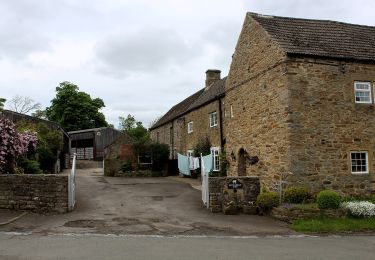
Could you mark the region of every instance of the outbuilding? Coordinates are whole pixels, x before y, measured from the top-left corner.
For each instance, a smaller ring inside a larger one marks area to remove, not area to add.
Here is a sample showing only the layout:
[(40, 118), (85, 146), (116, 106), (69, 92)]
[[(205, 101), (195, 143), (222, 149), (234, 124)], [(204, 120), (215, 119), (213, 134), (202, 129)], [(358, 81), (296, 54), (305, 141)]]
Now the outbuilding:
[(121, 132), (113, 128), (105, 127), (97, 128), (81, 130), (68, 132), (71, 140), (71, 154), (77, 153), (77, 160), (103, 160), (104, 148), (115, 141), (121, 134)]

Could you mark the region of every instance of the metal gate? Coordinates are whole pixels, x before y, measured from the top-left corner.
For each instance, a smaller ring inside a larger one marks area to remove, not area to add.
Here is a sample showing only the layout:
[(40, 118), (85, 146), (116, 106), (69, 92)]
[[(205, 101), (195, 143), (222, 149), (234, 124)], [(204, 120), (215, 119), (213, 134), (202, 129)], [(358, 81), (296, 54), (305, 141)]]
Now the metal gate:
[(76, 200), (75, 199), (75, 188), (76, 184), (75, 180), (76, 170), (76, 157), (78, 156), (74, 152), (73, 159), (71, 172), (68, 177), (68, 207), (69, 211), (75, 210), (74, 209)]

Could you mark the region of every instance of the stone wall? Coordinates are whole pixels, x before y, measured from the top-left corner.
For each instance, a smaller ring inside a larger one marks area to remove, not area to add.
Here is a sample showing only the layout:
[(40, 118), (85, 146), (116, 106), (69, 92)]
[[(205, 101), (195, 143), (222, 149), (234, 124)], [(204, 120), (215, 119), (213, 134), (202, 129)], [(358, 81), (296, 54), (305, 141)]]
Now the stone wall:
[(0, 174), (0, 208), (3, 209), (29, 211), (40, 213), (64, 213), (68, 212), (68, 175), (62, 174), (57, 175), (53, 174), (49, 175), (10, 175)]
[(230, 163), (229, 170), (229, 175), (237, 177), (239, 164), (241, 164), (240, 153), (242, 149), (250, 156), (255, 156), (259, 157), (259, 162), (253, 165), (245, 161), (245, 176), (259, 176), (262, 184), (272, 189), (276, 186), (279, 174), (288, 170), (290, 159), (290, 149), (287, 116), (289, 97), (287, 86), (287, 77), (285, 73), (285, 54), (276, 42), (255, 22), (251, 18), (247, 17), (238, 41), (228, 77), (226, 88), (224, 124), (225, 128), (226, 148), (227, 159)]
[[(255, 204), (256, 199), (260, 192), (260, 185), (259, 178), (255, 177), (209, 177), (209, 208), (211, 212), (219, 212), (223, 211), (223, 204), (232, 200), (235, 195), (237, 201), (236, 203), (239, 207)], [(233, 181), (234, 179), (242, 184), (242, 188), (234, 190), (229, 190), (227, 185)]]
[[(355, 104), (354, 87), (354, 81), (366, 81), (371, 82), (375, 80), (375, 65), (329, 60), (323, 60), (307, 58), (292, 58), (288, 63), (288, 78), (290, 93), (290, 99), (288, 112), (289, 116), (288, 120), (290, 124), (291, 166), (290, 171), (294, 174), (287, 179), (292, 183), (308, 184), (314, 193), (327, 188), (339, 191), (343, 195), (350, 195), (365, 196), (375, 193), (375, 127), (375, 104)], [(351, 173), (350, 151), (368, 151), (369, 159), (369, 174), (357, 175)]]
[[(185, 127), (185, 120), (183, 116), (159, 127), (151, 130), (150, 134), (153, 141), (169, 145), (170, 155), (170, 159), (177, 159), (177, 153), (186, 153), (186, 141), (185, 136), (186, 138)], [(171, 133), (174, 134), (171, 139)]]
[(278, 207), (271, 210), (271, 216), (279, 220), (291, 223), (296, 220), (301, 219), (308, 219), (322, 217), (322, 216), (332, 218), (340, 218), (346, 216), (346, 211), (343, 209), (327, 209), (323, 210), (316, 208), (306, 209), (292, 208)]
[[(221, 145), (220, 138), (220, 126), (219, 99), (204, 106), (192, 111), (185, 115), (185, 120), (186, 142), (186, 150), (183, 152), (185, 153), (189, 150), (193, 150), (194, 147), (201, 141), (207, 138), (209, 139), (212, 147), (219, 147), (219, 149)], [(217, 112), (218, 118), (218, 125), (210, 128), (209, 114), (213, 112)], [(189, 122), (193, 122), (193, 132), (189, 133), (187, 131), (187, 125)]]

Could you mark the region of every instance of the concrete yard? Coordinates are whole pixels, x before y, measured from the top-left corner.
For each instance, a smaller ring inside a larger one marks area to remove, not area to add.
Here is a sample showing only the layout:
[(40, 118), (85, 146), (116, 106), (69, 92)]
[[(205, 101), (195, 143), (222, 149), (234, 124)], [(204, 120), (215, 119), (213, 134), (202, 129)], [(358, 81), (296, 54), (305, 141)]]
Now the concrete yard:
[[(102, 169), (79, 169), (77, 176), (77, 208), (72, 212), (67, 214), (46, 216), (34, 214), (29, 214), (12, 223), (0, 227), (0, 232), (30, 232), (34, 234), (65, 234), (69, 233), (120, 234), (165, 235), (218, 235), (223, 236), (292, 234), (285, 223), (277, 221), (267, 217), (244, 215), (227, 216), (219, 213), (211, 213), (202, 206), (200, 191), (191, 187), (197, 185), (197, 180), (186, 180), (180, 181), (175, 178), (133, 178), (107, 177), (103, 176)], [(14, 217), (14, 213), (7, 211), (0, 211), (0, 223), (5, 221), (9, 218)]]

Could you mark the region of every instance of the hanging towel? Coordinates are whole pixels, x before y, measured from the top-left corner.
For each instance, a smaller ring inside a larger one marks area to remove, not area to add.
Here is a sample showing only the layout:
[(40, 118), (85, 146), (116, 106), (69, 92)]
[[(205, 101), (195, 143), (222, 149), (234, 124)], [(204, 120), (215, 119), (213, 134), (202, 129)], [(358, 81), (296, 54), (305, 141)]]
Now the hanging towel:
[(204, 171), (207, 173), (211, 172), (213, 169), (213, 158), (212, 154), (208, 154), (210, 155), (203, 156), (202, 159), (204, 163)]
[(194, 157), (193, 160), (194, 170), (200, 168), (200, 161), (198, 157)]
[(178, 154), (178, 166), (180, 173), (190, 176), (191, 174), (190, 175), (189, 165), (189, 161), (188, 157), (180, 154)]
[(189, 163), (189, 169), (191, 170), (195, 170), (194, 165), (194, 157), (190, 156), (188, 157)]

